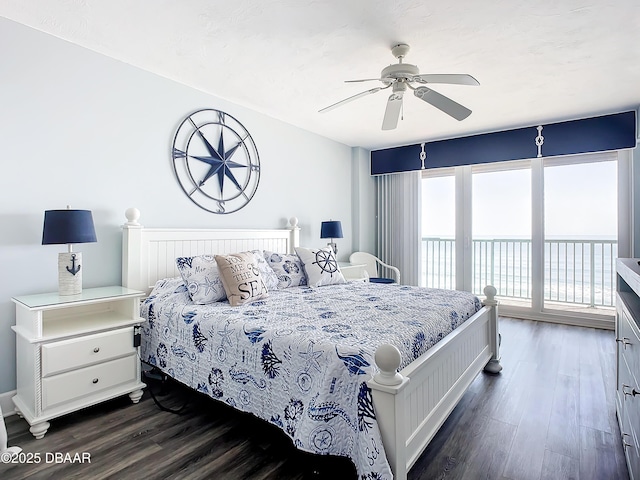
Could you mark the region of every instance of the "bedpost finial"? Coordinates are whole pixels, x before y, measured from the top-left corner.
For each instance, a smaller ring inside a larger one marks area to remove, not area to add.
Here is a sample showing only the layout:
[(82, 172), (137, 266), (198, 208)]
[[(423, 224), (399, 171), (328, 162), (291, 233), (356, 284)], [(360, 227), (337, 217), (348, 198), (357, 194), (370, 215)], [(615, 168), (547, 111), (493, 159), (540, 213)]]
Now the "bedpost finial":
[(290, 216), (289, 222), (291, 226), (291, 228), (298, 228), (298, 218), (294, 216), (292, 216), (291, 218)]
[(497, 294), (497, 290), (494, 286), (490, 285), (488, 285), (483, 290), (486, 298), (485, 299), (483, 303), (483, 304), (488, 305), (497, 305), (498, 303), (495, 297)]
[(492, 299), (497, 295), (497, 290), (494, 286), (490, 285), (486, 285), (483, 291), (486, 297)]
[(140, 212), (137, 208), (131, 207), (125, 211), (125, 215), (127, 219), (127, 221), (126, 225), (139, 225)]
[(397, 347), (390, 344), (382, 344), (377, 349), (374, 356), (376, 364), (381, 371), (374, 376), (375, 381), (384, 385), (398, 385), (403, 382), (403, 377), (397, 371), (401, 363), (401, 354)]

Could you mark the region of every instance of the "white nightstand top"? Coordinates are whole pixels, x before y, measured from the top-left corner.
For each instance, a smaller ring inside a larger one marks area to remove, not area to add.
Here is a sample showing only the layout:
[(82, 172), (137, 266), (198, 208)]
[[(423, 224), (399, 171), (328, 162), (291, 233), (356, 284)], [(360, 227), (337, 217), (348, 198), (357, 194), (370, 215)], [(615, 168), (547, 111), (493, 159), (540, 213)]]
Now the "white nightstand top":
[(365, 264), (355, 264), (348, 262), (337, 262), (343, 275), (347, 281), (368, 281), (368, 277)]
[(366, 264), (356, 264), (348, 262), (338, 262), (338, 264), (340, 268), (351, 267), (366, 267)]
[(57, 305), (68, 305), (74, 303), (93, 302), (97, 300), (118, 297), (132, 297), (143, 296), (144, 292), (120, 286), (105, 286), (107, 287), (89, 288), (83, 289), (82, 293), (75, 295), (60, 295), (56, 292), (30, 295), (18, 296), (11, 298), (16, 303), (20, 303), (25, 307), (31, 309), (37, 309), (45, 307), (54, 307)]

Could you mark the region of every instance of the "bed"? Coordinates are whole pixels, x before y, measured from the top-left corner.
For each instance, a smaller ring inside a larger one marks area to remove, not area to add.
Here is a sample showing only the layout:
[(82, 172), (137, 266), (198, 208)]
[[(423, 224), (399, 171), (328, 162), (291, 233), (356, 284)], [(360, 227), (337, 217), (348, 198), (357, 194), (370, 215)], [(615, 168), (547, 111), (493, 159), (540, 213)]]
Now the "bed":
[[(292, 252), (299, 243), (299, 228), (294, 218), (285, 229), (229, 230), (142, 228), (137, 209), (128, 209), (123, 235), (123, 285), (152, 294), (141, 305), (146, 321), (140, 355), (180, 382), (272, 423), (287, 433), (297, 447), (314, 453), (346, 455), (353, 460), (360, 478), (406, 478), (409, 470), (480, 371), (499, 372), (496, 289), (487, 286), (483, 306), (470, 294), (398, 285), (376, 285), (358, 281), (312, 288), (294, 287), (270, 291), (267, 299), (233, 308), (227, 301), (203, 306), (193, 304), (176, 268), (176, 258), (249, 251)], [(446, 314), (421, 315), (425, 304), (446, 306)], [(436, 322), (437, 317), (442, 322), (424, 333), (421, 324)], [(295, 310), (294, 318), (284, 314)]]

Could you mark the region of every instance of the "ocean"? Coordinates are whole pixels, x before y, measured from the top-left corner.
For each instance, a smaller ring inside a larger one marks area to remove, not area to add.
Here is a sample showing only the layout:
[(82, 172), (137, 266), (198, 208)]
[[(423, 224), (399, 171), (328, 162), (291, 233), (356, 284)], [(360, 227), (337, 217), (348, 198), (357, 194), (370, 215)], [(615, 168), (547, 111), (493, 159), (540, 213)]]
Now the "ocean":
[[(567, 236), (562, 238), (548, 238), (544, 244), (544, 299), (548, 301), (593, 306), (613, 306), (615, 301), (617, 241), (612, 237), (581, 236), (572, 238)], [(532, 284), (532, 256), (530, 239), (520, 238), (502, 238), (480, 239), (472, 240), (473, 248), (472, 272), (474, 293), (481, 295), (484, 287), (489, 284), (496, 287), (499, 296), (530, 300)], [(455, 288), (455, 255), (454, 240), (450, 238), (426, 237), (422, 239), (422, 272), (421, 285), (436, 288)]]

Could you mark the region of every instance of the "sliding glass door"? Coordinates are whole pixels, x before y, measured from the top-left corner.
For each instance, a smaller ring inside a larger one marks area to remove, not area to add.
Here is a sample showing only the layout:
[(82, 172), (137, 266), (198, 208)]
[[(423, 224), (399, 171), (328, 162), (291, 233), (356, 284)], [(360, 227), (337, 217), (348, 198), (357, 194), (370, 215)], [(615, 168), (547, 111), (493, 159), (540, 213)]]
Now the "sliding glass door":
[(438, 174), (423, 178), (422, 185), (422, 232), (421, 255), (425, 268), (421, 268), (421, 285), (433, 288), (456, 289), (455, 231), (456, 227), (455, 182), (453, 169), (441, 169)]
[(613, 159), (589, 163), (571, 163), (562, 158), (544, 160), (544, 236), (544, 305), (547, 310), (575, 310), (591, 312), (595, 309), (613, 307), (615, 296), (615, 261), (618, 255), (617, 180), (617, 161)]
[(615, 261), (618, 255), (630, 255), (629, 189), (630, 161), (628, 152), (607, 153), (507, 162), (423, 172), (423, 201), (422, 286), (464, 289), (482, 296), (484, 286), (491, 284), (497, 288), (503, 312), (515, 312), (522, 317), (539, 318), (546, 315), (549, 319), (579, 323), (585, 319), (596, 318), (588, 325), (598, 325), (598, 318), (612, 317), (615, 294)]
[(472, 170), (472, 243), (473, 291), (480, 294), (486, 285), (494, 285), (505, 302), (506, 300), (517, 305), (529, 307), (531, 303), (532, 286), (531, 271), (531, 175), (530, 162), (515, 162), (511, 165), (501, 165), (499, 171), (493, 168), (479, 167)]

